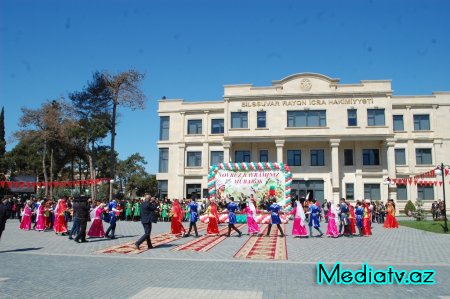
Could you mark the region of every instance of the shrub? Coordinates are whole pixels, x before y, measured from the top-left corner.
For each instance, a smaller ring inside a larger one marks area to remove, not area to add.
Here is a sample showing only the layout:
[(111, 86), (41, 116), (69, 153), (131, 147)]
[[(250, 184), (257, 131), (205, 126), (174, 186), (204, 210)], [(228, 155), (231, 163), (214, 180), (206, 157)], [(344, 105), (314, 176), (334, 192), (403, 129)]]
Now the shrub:
[(405, 215), (408, 216), (408, 211), (411, 211), (411, 213), (415, 212), (416, 208), (414, 204), (413, 204), (411, 200), (408, 200), (408, 201), (405, 206), (404, 211)]

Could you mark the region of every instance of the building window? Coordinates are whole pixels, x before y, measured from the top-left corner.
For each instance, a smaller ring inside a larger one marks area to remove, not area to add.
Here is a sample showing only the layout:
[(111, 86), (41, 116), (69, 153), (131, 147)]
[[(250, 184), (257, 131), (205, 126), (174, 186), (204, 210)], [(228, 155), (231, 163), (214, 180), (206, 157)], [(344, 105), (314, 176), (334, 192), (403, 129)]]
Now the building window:
[(187, 167), (201, 167), (201, 158), (202, 154), (201, 151), (190, 151), (192, 152), (187, 152)]
[(354, 165), (353, 158), (353, 149), (344, 149), (344, 165), (346, 166), (350, 166)]
[(202, 120), (200, 119), (191, 119), (193, 120), (188, 120), (188, 134), (202, 134)]
[(406, 185), (397, 185), (396, 190), (397, 188), (397, 200), (404, 200), (404, 201), (408, 200), (407, 192), (407, 188)]
[(418, 148), (417, 150), (416, 148), (416, 164), (419, 165), (431, 165), (432, 163), (432, 158), (431, 149), (422, 148)]
[(235, 151), (235, 162), (237, 163), (246, 162), (250, 162), (251, 160), (251, 158), (250, 151)]
[(368, 125), (369, 126), (385, 126), (385, 110), (383, 109), (367, 109)]
[(377, 149), (363, 149), (363, 165), (369, 166), (372, 165), (378, 165), (380, 164), (379, 157), (379, 150)]
[(160, 139), (158, 140), (169, 140), (169, 136), (170, 120), (169, 116), (162, 116), (164, 117), (160, 117)]
[(368, 199), (373, 201), (380, 200), (381, 200), (380, 187), (380, 185), (378, 184), (364, 184), (364, 199)]
[(246, 112), (231, 112), (231, 128), (248, 128), (248, 113)]
[(287, 111), (287, 127), (326, 127), (326, 110), (306, 110), (302, 111)]
[(309, 181), (301, 180), (293, 180), (291, 185), (293, 190), (298, 190), (298, 197), (301, 198), (306, 198), (309, 193), (309, 198), (311, 199), (315, 199), (321, 204), (323, 203), (325, 198), (324, 193), (324, 181), (322, 180), (307, 180)]
[(223, 151), (211, 151), (211, 156), (210, 161), (211, 159), (211, 165), (220, 164), (218, 163), (223, 163), (224, 159), (224, 155)]
[(198, 200), (201, 196), (201, 184), (186, 184), (186, 197), (187, 199), (191, 199), (193, 197)]
[(287, 160), (288, 166), (301, 166), (301, 150), (287, 150)]
[(403, 115), (393, 115), (393, 130), (396, 131), (404, 131), (404, 128)]
[(323, 166), (325, 165), (324, 160), (324, 150), (311, 150), (310, 154), (311, 156), (311, 166)]
[(398, 165), (406, 165), (406, 162), (405, 149), (395, 149), (395, 164)]
[(345, 198), (348, 200), (354, 200), (354, 183), (346, 183), (345, 185), (346, 195), (345, 193)]
[(211, 122), (211, 134), (223, 134), (224, 132), (224, 119), (212, 119)]
[(357, 110), (355, 109), (349, 109), (347, 110), (348, 118), (348, 126), (357, 126)]
[(429, 131), (430, 129), (430, 122), (429, 115), (427, 114), (417, 114), (419, 115), (414, 115), (414, 130), (417, 131)]
[(268, 150), (260, 150), (259, 153), (259, 161), (262, 162), (269, 162), (268, 154)]
[(165, 198), (168, 194), (168, 181), (166, 180), (159, 180), (158, 183), (158, 196), (161, 200), (161, 198)]
[(168, 168), (169, 154), (168, 148), (160, 148), (159, 151), (159, 173), (166, 173), (168, 172)]
[(266, 111), (258, 111), (257, 114), (257, 128), (266, 128)]
[(432, 186), (417, 185), (417, 191), (418, 199), (423, 200), (429, 200), (433, 201), (434, 199), (434, 187)]

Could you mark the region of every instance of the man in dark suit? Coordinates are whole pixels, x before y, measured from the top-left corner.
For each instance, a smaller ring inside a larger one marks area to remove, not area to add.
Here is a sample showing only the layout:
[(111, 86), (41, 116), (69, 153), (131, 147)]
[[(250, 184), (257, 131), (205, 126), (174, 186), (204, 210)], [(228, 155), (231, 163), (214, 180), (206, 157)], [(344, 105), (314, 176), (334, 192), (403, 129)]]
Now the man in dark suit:
[(0, 204), (0, 240), (1, 238), (2, 232), (4, 231), (6, 222), (8, 218), (7, 215), (6, 199), (1, 199)]
[(147, 242), (148, 249), (153, 248), (150, 237), (152, 226), (152, 222), (156, 223), (157, 219), (155, 212), (157, 212), (159, 208), (155, 203), (155, 199), (149, 195), (145, 195), (145, 201), (141, 205), (141, 222), (144, 228), (144, 234), (135, 244), (136, 248), (139, 249), (140, 244), (146, 240)]
[(73, 215), (74, 219), (78, 219), (79, 227), (79, 231), (75, 238), (74, 237), (74, 241), (78, 243), (81, 242), (88, 242), (86, 239), (86, 230), (88, 217), (90, 209), (89, 204), (86, 198), (82, 197), (75, 199), (73, 203)]

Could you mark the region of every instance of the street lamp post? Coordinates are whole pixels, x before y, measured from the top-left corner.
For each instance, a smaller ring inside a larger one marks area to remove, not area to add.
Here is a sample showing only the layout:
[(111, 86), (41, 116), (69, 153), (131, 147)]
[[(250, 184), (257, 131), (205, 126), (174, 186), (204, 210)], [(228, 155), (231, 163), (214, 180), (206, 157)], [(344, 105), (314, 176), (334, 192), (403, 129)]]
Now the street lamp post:
[(109, 197), (109, 201), (112, 201), (113, 197), (113, 185), (114, 181), (112, 178), (110, 181), (110, 188)]
[(445, 233), (448, 233), (447, 216), (446, 209), (446, 205), (445, 186), (445, 166), (449, 166), (442, 163), (441, 164), (441, 165), (436, 168), (435, 173), (437, 176), (440, 175), (442, 176), (443, 195), (443, 199), (444, 217), (444, 224), (443, 228)]

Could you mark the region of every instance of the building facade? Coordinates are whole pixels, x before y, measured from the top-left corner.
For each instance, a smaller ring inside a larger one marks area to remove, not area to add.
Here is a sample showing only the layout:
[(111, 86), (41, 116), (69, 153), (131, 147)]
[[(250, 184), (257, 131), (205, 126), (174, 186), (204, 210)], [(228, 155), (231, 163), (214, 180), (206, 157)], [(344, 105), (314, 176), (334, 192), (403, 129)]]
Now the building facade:
[[(442, 184), (414, 184), (414, 176), (428, 171), (442, 162), (450, 162), (450, 92), (437, 92), (424, 96), (394, 96), (390, 80), (367, 80), (354, 84), (340, 84), (338, 80), (320, 74), (302, 73), (289, 76), (266, 87), (255, 87), (251, 84), (225, 85), (223, 100), (207, 102), (188, 102), (179, 99), (159, 100), (160, 136), (157, 144), (159, 152), (159, 167), (157, 178), (161, 194), (174, 198), (190, 197), (193, 192), (205, 196), (209, 166), (220, 162), (281, 162), (289, 165), (293, 175), (293, 195), (304, 196), (309, 193), (321, 202), (325, 199), (338, 201), (341, 196), (351, 200), (362, 199), (383, 200), (394, 199), (401, 210), (408, 200), (425, 199), (425, 209), (435, 200), (443, 199)], [(411, 179), (407, 184), (386, 184), (387, 179)]]

